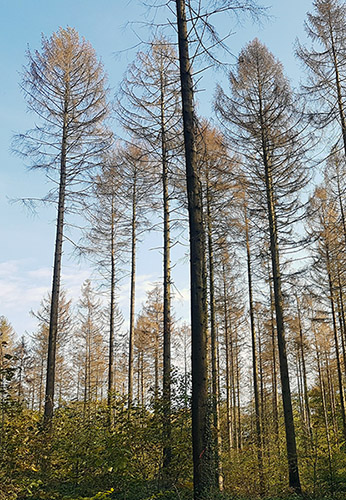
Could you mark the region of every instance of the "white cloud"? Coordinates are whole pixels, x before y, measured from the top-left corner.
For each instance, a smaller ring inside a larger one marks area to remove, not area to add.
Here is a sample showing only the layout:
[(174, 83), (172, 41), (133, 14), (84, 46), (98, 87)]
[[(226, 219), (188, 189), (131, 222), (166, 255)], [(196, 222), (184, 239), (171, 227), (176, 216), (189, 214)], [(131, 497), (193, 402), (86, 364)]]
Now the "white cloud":
[[(51, 267), (45, 267), (39, 266), (35, 267), (35, 263), (30, 259), (23, 259), (21, 260), (11, 260), (0, 263), (0, 315), (5, 315), (11, 323), (20, 337), (25, 331), (36, 329), (36, 320), (30, 316), (30, 310), (37, 310), (40, 306), (41, 301), (51, 290), (52, 271)], [(79, 297), (81, 284), (90, 276), (90, 271), (74, 266), (67, 266), (67, 271), (62, 273), (62, 285), (68, 292), (68, 296), (76, 300)]]
[[(25, 331), (31, 332), (37, 328), (37, 322), (30, 314), (30, 310), (38, 310), (42, 299), (51, 291), (52, 268), (48, 266), (37, 265), (33, 259), (24, 259), (20, 260), (11, 260), (0, 263), (0, 315), (5, 315), (11, 323), (20, 337)], [(81, 267), (68, 263), (63, 268), (61, 283), (62, 287), (67, 291), (67, 295), (76, 304), (80, 296), (81, 286), (86, 279), (91, 279), (95, 289), (98, 285), (97, 280), (93, 278), (91, 269)], [(157, 274), (138, 274), (136, 278), (136, 313), (138, 313), (146, 299), (148, 293), (158, 282)], [(174, 294), (173, 305), (177, 317), (184, 318), (189, 317), (189, 308), (190, 292), (188, 288), (183, 288), (179, 290), (172, 290)], [(125, 321), (123, 329), (128, 328), (128, 323), (130, 296), (130, 281), (129, 279), (119, 287), (117, 301), (122, 311)], [(106, 294), (102, 301), (107, 302)]]
[(18, 261), (13, 260), (9, 260), (11, 261), (8, 261), (0, 263), (0, 278), (10, 276), (17, 272), (18, 268)]

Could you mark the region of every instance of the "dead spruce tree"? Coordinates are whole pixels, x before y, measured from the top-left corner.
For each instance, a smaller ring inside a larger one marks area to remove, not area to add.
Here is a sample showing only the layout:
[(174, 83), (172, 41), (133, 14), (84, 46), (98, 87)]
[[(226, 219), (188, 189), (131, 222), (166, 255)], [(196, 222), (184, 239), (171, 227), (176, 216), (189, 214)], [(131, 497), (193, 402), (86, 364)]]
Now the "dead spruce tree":
[(148, 51), (140, 51), (133, 62), (128, 68), (120, 88), (116, 111), (121, 123), (129, 133), (143, 144), (151, 161), (152, 167), (147, 173), (148, 178), (152, 177), (154, 182), (162, 185), (163, 227), (163, 301), (164, 305), (163, 318), (164, 337), (163, 348), (163, 466), (165, 471), (171, 460), (171, 323), (171, 213), (170, 204), (172, 196), (172, 171), (174, 167), (174, 158), (181, 142), (179, 131), (181, 122), (180, 97), (178, 82), (179, 76), (177, 65), (177, 55), (172, 45), (164, 37), (157, 37), (150, 43)]
[(299, 476), (295, 434), (286, 348), (280, 257), (280, 245), (285, 235), (285, 230), (298, 216), (299, 205), (297, 196), (299, 191), (307, 182), (306, 170), (304, 164), (306, 144), (298, 128), (300, 114), (295, 105), (294, 95), (283, 73), (282, 65), (278, 62), (265, 46), (255, 39), (242, 50), (238, 58), (237, 71), (230, 73), (231, 94), (229, 98), (219, 87), (216, 106), (219, 116), (229, 124), (234, 138), (234, 142), (243, 154), (246, 160), (249, 188), (252, 197), (257, 200), (259, 211), (265, 214), (267, 220), (273, 280), (277, 332), (278, 338), (282, 395), (283, 402), (290, 487), (299, 493), (301, 489)]
[(115, 347), (117, 343), (119, 331), (123, 322), (122, 314), (117, 304), (116, 292), (118, 283), (124, 272), (124, 252), (129, 239), (124, 227), (125, 223), (124, 201), (121, 195), (122, 181), (122, 154), (120, 158), (116, 148), (112, 148), (105, 156), (100, 172), (93, 181), (93, 201), (86, 204), (84, 213), (89, 225), (84, 229), (85, 235), (80, 244), (80, 253), (88, 257), (97, 269), (102, 281), (102, 288), (106, 290), (109, 301), (107, 320), (109, 332), (108, 351), (108, 406), (110, 427), (112, 427), (114, 398), (115, 394)]
[(29, 109), (37, 115), (38, 121), (33, 129), (17, 137), (16, 150), (31, 161), (31, 168), (44, 170), (54, 186), (43, 201), (57, 203), (57, 216), (50, 317), (44, 419), (45, 423), (48, 428), (53, 415), (56, 347), (60, 283), (65, 217), (67, 212), (77, 208), (80, 197), (84, 197), (89, 186), (88, 180), (91, 173), (99, 163), (101, 154), (108, 146), (111, 137), (104, 125), (104, 121), (108, 114), (106, 82), (103, 67), (89, 42), (79, 36), (78, 32), (72, 28), (60, 29), (49, 38), (42, 36), (41, 52), (27, 52), (28, 65), (23, 74), (22, 87)]

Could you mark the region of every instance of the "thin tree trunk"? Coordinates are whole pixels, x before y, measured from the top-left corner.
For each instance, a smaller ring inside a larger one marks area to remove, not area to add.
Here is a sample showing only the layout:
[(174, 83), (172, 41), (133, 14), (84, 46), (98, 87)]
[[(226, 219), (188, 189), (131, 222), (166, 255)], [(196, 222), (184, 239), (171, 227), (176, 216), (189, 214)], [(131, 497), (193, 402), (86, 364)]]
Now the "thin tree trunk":
[(142, 409), (144, 408), (145, 400), (144, 380), (144, 353), (145, 352), (141, 351), (141, 357), (140, 355), (141, 365), (140, 377), (141, 385), (141, 403)]
[(159, 333), (158, 330), (155, 334), (154, 347), (154, 399), (155, 403), (157, 403), (159, 394), (159, 345), (159, 341), (158, 337)]
[(272, 279), (269, 272), (270, 303), (271, 330), (272, 352), (272, 366), (273, 402), (273, 416), (274, 430), (276, 437), (278, 452), (279, 456), (280, 454), (279, 426), (278, 396), (278, 388), (277, 365), (277, 358), (275, 336), (274, 311), (274, 297), (272, 283)]
[(336, 405), (335, 390), (331, 372), (330, 367), (330, 362), (328, 353), (326, 351), (325, 356), (325, 360), (327, 376), (328, 385), (328, 389), (330, 404), (332, 419), (334, 434), (336, 443), (338, 443), (339, 438), (338, 435), (338, 422), (336, 416)]
[(225, 352), (226, 374), (226, 401), (227, 423), (227, 431), (228, 451), (230, 451), (232, 447), (232, 414), (231, 410), (232, 406), (231, 401), (230, 370), (230, 356), (229, 349), (230, 345), (229, 332), (228, 317), (227, 302), (228, 304), (227, 291), (226, 276), (225, 269), (223, 263), (223, 293), (224, 325)]
[(334, 344), (336, 356), (337, 366), (337, 371), (338, 377), (340, 402), (342, 418), (343, 428), (343, 434), (345, 440), (346, 438), (346, 424), (345, 401), (344, 390), (342, 377), (341, 362), (339, 348), (336, 319), (335, 308), (335, 303), (333, 287), (332, 279), (330, 269), (330, 262), (329, 249), (327, 248), (326, 250), (327, 268), (329, 287), (331, 308), (332, 314), (333, 329), (334, 339)]
[(196, 139), (193, 88), (189, 55), (187, 26), (184, 0), (176, 0), (176, 7), (182, 102), (187, 188), (190, 237), (190, 265), (191, 299), (192, 347), (192, 431), (194, 482), (194, 500), (200, 500), (210, 497), (212, 475), (210, 469), (210, 454), (208, 449), (208, 380), (207, 357), (207, 318), (205, 256), (205, 247), (201, 187), (197, 170)]
[(329, 427), (327, 407), (326, 408), (325, 388), (323, 380), (322, 372), (321, 368), (320, 355), (316, 337), (315, 333), (315, 340), (317, 363), (318, 373), (320, 388), (323, 413), (325, 427), (327, 444), (328, 450), (328, 456), (329, 470), (331, 486), (331, 490), (333, 493), (334, 483), (333, 479), (332, 458), (332, 453), (331, 448)]
[(254, 316), (252, 281), (251, 258), (249, 235), (249, 231), (246, 202), (244, 202), (244, 211), (245, 233), (246, 240), (247, 262), (248, 288), (251, 335), (252, 355), (252, 369), (253, 383), (255, 407), (255, 418), (256, 436), (257, 454), (259, 477), (259, 492), (261, 496), (265, 494), (265, 488), (263, 466), (262, 430), (261, 429), (261, 416), (259, 400), (258, 377), (258, 364), (257, 359), (256, 336)]
[(59, 189), (58, 210), (56, 230), (56, 236), (52, 286), (48, 346), (47, 369), (45, 397), (44, 418), (44, 428), (49, 430), (53, 416), (54, 400), (56, 351), (58, 323), (59, 298), (62, 256), (63, 234), (65, 205), (66, 185), (67, 138), (68, 118), (68, 107), (69, 91), (67, 86), (65, 94), (65, 99), (63, 117), (63, 124), (60, 163), (60, 176)]
[(301, 309), (299, 300), (297, 295), (296, 297), (298, 317), (299, 337), (300, 354), (302, 366), (303, 390), (304, 396), (304, 400), (306, 416), (306, 424), (307, 428), (310, 438), (312, 445), (313, 439), (312, 429), (311, 422), (311, 414), (309, 400), (307, 381), (307, 374), (305, 358), (304, 345), (303, 331), (301, 317)]
[(289, 376), (286, 347), (283, 313), (283, 302), (281, 286), (281, 277), (279, 259), (279, 254), (277, 226), (271, 168), (268, 156), (265, 137), (262, 138), (265, 175), (267, 199), (269, 228), (270, 238), (270, 246), (272, 265), (276, 319), (279, 353), (282, 395), (286, 436), (286, 444), (289, 472), (289, 485), (296, 493), (301, 494), (295, 433)]
[(219, 387), (218, 370), (218, 342), (216, 329), (215, 310), (214, 274), (214, 259), (212, 233), (211, 202), (208, 167), (207, 166), (206, 177), (206, 193), (207, 215), (207, 228), (208, 250), (209, 272), (210, 327), (211, 347), (211, 355), (212, 395), (213, 417), (213, 421), (215, 437), (214, 442), (214, 447), (216, 471), (216, 481), (218, 485), (219, 491), (223, 491), (223, 483), (222, 466), (220, 454), (222, 445), (220, 423)]
[(163, 470), (167, 469), (171, 461), (172, 454), (171, 431), (171, 273), (170, 250), (170, 213), (168, 183), (168, 167), (166, 137), (165, 114), (165, 102), (164, 75), (162, 72), (160, 76), (161, 88), (161, 144), (162, 166), (163, 204), (164, 225), (163, 236), (164, 241), (163, 262), (163, 406)]
[(133, 396), (133, 360), (134, 340), (135, 306), (135, 287), (136, 265), (136, 227), (137, 217), (136, 212), (137, 206), (136, 202), (137, 194), (137, 177), (135, 171), (133, 179), (132, 206), (131, 240), (131, 273), (130, 282), (131, 280), (130, 289), (130, 320), (129, 343), (128, 368), (128, 409), (131, 408)]
[(258, 349), (259, 371), (259, 411), (262, 418), (262, 433), (263, 449), (266, 446), (265, 441), (265, 435), (266, 431), (265, 418), (266, 412), (265, 414), (264, 391), (264, 377), (262, 349), (262, 341), (259, 320), (257, 322), (257, 328), (258, 332), (257, 336), (258, 340)]
[(114, 399), (114, 321), (115, 299), (115, 220), (114, 197), (112, 199), (111, 228), (111, 278), (110, 301), (109, 335), (109, 347), (108, 370), (108, 385), (107, 400), (109, 416), (109, 427), (112, 428), (112, 416), (113, 410), (112, 410)]

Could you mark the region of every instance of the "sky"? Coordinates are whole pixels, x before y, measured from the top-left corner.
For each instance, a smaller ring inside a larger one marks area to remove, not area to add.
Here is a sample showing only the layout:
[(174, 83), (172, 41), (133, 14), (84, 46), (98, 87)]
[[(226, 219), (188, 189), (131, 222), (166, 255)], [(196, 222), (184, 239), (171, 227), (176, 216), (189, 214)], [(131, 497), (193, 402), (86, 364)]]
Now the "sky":
[[(127, 66), (133, 59), (139, 43), (149, 37), (150, 24), (155, 14), (139, 0), (25, 0), (0, 0), (0, 57), (2, 72), (0, 84), (0, 315), (6, 316), (19, 337), (24, 334), (29, 335), (36, 329), (36, 321), (30, 314), (30, 310), (37, 310), (43, 297), (51, 288), (52, 269), (55, 233), (55, 210), (51, 207), (40, 208), (35, 215), (13, 200), (28, 197), (42, 197), (49, 189), (49, 184), (42, 173), (28, 170), (22, 160), (11, 151), (11, 144), (14, 134), (25, 131), (33, 126), (35, 117), (26, 111), (26, 103), (19, 87), (21, 70), (27, 64), (26, 51), (29, 46), (31, 50), (40, 49), (41, 33), (48, 37), (60, 27), (72, 26), (91, 43), (104, 64), (113, 96), (123, 76)], [(215, 21), (221, 32), (233, 31), (227, 43), (235, 57), (244, 45), (257, 36), (284, 65), (285, 72), (295, 86), (303, 75), (299, 61), (295, 58), (293, 46), (296, 38), (305, 41), (304, 26), (307, 11), (312, 11), (312, 0), (270, 0), (261, 4), (268, 7), (270, 18), (259, 25), (245, 20), (241, 25), (224, 15)], [(151, 286), (162, 279), (161, 260), (161, 234), (151, 232), (140, 243), (138, 255), (137, 311)], [(181, 245), (173, 250), (172, 261), (176, 264), (173, 270), (173, 278), (176, 297), (174, 304), (178, 318), (188, 319), (189, 290), (187, 260), (184, 256), (187, 246)], [(86, 278), (96, 279), (87, 263), (77, 261), (71, 254), (71, 248), (66, 244), (63, 257), (62, 284), (69, 296), (77, 302), (81, 285)], [(209, 70), (203, 74), (198, 95), (200, 115), (212, 117), (212, 104), (216, 83), (226, 84), (224, 74)], [(128, 278), (124, 278), (119, 287), (119, 304), (127, 321), (129, 294)], [(163, 9), (155, 20), (165, 21), (169, 14)], [(231, 64), (236, 61), (233, 57), (223, 54), (222, 59)], [(114, 124), (115, 132), (120, 135), (119, 126)]]

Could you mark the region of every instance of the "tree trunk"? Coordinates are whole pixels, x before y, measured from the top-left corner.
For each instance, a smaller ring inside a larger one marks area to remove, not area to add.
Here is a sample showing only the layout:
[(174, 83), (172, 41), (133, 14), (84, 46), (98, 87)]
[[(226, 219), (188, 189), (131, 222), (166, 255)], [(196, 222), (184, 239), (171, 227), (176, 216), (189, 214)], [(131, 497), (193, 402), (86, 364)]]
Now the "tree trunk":
[(168, 183), (168, 167), (166, 137), (165, 114), (165, 108), (164, 75), (162, 72), (160, 76), (161, 90), (161, 144), (162, 166), (163, 204), (164, 225), (163, 234), (164, 243), (163, 258), (163, 445), (163, 470), (167, 469), (171, 461), (172, 454), (171, 439), (171, 273), (170, 250), (170, 213)]
[(299, 337), (300, 354), (302, 367), (303, 390), (306, 419), (306, 425), (310, 438), (312, 445), (313, 436), (312, 432), (311, 419), (311, 414), (309, 400), (307, 381), (307, 374), (305, 358), (303, 332), (301, 318), (301, 310), (299, 300), (297, 295), (296, 297), (298, 317)]
[(109, 335), (109, 348), (108, 371), (108, 387), (107, 400), (109, 415), (109, 427), (112, 428), (112, 416), (113, 412), (112, 408), (114, 400), (114, 321), (115, 299), (115, 220), (114, 197), (112, 199), (111, 228), (111, 278), (110, 301)]
[(206, 184), (207, 224), (208, 252), (209, 270), (209, 285), (210, 319), (211, 352), (212, 396), (212, 401), (213, 421), (215, 438), (213, 443), (216, 469), (216, 482), (218, 485), (219, 491), (223, 491), (223, 483), (222, 466), (220, 454), (222, 445), (220, 423), (219, 387), (218, 360), (218, 343), (216, 327), (215, 312), (214, 272), (214, 259), (212, 233), (211, 202), (208, 167), (207, 166), (206, 179)]
[(329, 287), (331, 308), (332, 314), (333, 329), (334, 339), (334, 343), (337, 365), (338, 380), (339, 386), (340, 403), (342, 419), (343, 427), (343, 435), (344, 441), (346, 438), (346, 426), (345, 399), (343, 383), (342, 376), (341, 363), (337, 330), (334, 293), (333, 285), (330, 268), (330, 262), (329, 249), (327, 248), (326, 250), (327, 268)]
[(289, 485), (296, 493), (301, 494), (301, 489), (298, 466), (295, 432), (288, 367), (284, 326), (283, 311), (283, 301), (281, 287), (281, 277), (279, 259), (279, 253), (277, 227), (274, 196), (270, 163), (266, 148), (265, 139), (263, 139), (263, 155), (265, 170), (265, 174), (268, 214), (270, 241), (270, 246), (272, 265), (274, 293), (274, 298), (276, 317), (280, 366), (280, 371), (285, 425), (287, 454), (289, 470)]
[(182, 103), (187, 187), (190, 239), (190, 264), (191, 298), (192, 348), (192, 431), (194, 482), (194, 500), (209, 498), (213, 473), (209, 468), (210, 456), (208, 448), (208, 385), (207, 354), (207, 315), (206, 294), (205, 247), (201, 188), (197, 170), (195, 118), (194, 114), (193, 87), (189, 55), (187, 26), (184, 0), (176, 0), (176, 7)]
[(44, 428), (49, 430), (53, 416), (54, 400), (55, 376), (56, 350), (58, 323), (59, 298), (62, 256), (64, 218), (66, 187), (66, 171), (68, 112), (68, 97), (69, 93), (67, 88), (65, 94), (65, 99), (63, 119), (60, 165), (60, 176), (57, 223), (56, 228), (56, 236), (52, 286), (48, 346), (47, 369), (45, 397), (44, 418)]
[(225, 346), (226, 380), (226, 402), (227, 424), (227, 431), (228, 451), (230, 452), (232, 445), (232, 407), (231, 396), (230, 373), (230, 343), (229, 334), (228, 313), (227, 306), (228, 302), (227, 293), (227, 288), (225, 268), (223, 263), (223, 293), (224, 325), (224, 336)]
[(252, 280), (251, 259), (249, 233), (247, 211), (246, 203), (244, 200), (244, 211), (245, 233), (246, 240), (247, 262), (248, 288), (251, 335), (252, 355), (252, 363), (253, 385), (254, 392), (255, 412), (256, 440), (259, 477), (259, 492), (262, 497), (265, 492), (265, 488), (263, 466), (262, 430), (261, 429), (261, 418), (259, 398), (258, 379), (258, 365), (257, 358), (256, 337), (254, 317), (253, 299)]
[(136, 212), (137, 206), (136, 202), (137, 194), (137, 177), (135, 171), (133, 179), (132, 206), (131, 242), (132, 247), (131, 250), (131, 263), (130, 306), (130, 320), (129, 343), (128, 368), (128, 409), (130, 409), (132, 405), (133, 393), (133, 362), (134, 340), (135, 306), (135, 286), (136, 264), (136, 225), (137, 219)]

